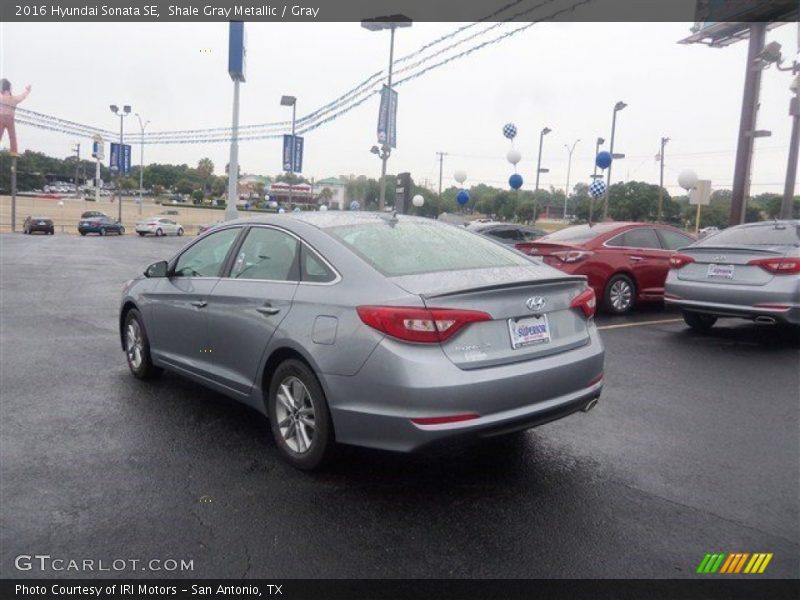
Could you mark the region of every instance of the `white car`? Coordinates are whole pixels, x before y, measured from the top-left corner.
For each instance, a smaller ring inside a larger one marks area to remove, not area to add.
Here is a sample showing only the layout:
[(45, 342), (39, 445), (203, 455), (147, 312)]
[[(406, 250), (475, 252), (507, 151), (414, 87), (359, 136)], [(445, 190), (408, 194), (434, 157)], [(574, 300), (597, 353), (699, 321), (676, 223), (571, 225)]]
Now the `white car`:
[(165, 235), (174, 235), (181, 236), (185, 233), (181, 225), (171, 219), (163, 217), (153, 217), (136, 223), (136, 231), (140, 236), (144, 236), (148, 234), (154, 235), (158, 237)]

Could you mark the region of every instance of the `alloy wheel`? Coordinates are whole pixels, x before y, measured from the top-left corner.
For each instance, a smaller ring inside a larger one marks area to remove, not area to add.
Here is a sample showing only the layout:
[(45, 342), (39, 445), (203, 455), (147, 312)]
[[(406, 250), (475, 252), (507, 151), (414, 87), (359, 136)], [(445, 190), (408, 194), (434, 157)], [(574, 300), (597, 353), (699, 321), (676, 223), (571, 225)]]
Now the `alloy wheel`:
[(610, 288), (609, 297), (611, 303), (615, 310), (620, 311), (625, 311), (631, 306), (633, 294), (633, 291), (630, 285), (627, 281), (621, 279), (614, 282)]
[(129, 363), (134, 370), (138, 370), (142, 366), (143, 357), (144, 343), (141, 328), (137, 320), (133, 318), (128, 324), (126, 331), (126, 352)]
[(313, 445), (316, 428), (315, 411), (309, 390), (301, 380), (294, 376), (289, 376), (281, 382), (277, 392), (276, 414), (278, 427), (281, 435), (288, 448), (299, 454), (303, 454), (309, 451)]

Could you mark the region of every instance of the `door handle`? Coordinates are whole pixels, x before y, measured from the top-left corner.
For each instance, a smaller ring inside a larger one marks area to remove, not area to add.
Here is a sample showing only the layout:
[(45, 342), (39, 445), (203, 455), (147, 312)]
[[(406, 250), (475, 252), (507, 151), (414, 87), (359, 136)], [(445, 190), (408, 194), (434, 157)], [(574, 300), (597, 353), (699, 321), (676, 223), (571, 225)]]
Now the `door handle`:
[(190, 304), (198, 308), (202, 308), (206, 306), (208, 302), (201, 300), (197, 300), (199, 301), (191, 301)]
[(261, 313), (269, 316), (274, 315), (280, 312), (280, 308), (273, 307), (269, 305), (265, 305), (257, 308), (256, 310)]
[(644, 258), (639, 256), (631, 256), (628, 258), (632, 261), (637, 262), (644, 260)]

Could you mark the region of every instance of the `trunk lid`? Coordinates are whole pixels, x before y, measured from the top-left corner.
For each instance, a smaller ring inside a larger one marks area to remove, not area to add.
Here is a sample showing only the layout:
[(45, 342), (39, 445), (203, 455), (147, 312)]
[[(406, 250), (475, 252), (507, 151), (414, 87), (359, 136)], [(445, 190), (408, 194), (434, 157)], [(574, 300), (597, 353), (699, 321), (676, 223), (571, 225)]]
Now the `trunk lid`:
[(692, 257), (695, 262), (686, 265), (677, 271), (677, 278), (682, 281), (695, 281), (715, 284), (761, 286), (768, 284), (776, 276), (759, 266), (747, 264), (751, 261), (760, 259), (786, 256), (788, 248), (784, 246), (698, 246), (682, 249), (680, 253)]
[(568, 276), (547, 266), (532, 264), (527, 266), (464, 270), (444, 273), (439, 272), (393, 278), (394, 282), (407, 291), (420, 295), (427, 307), (474, 310), (489, 313), (493, 320), (472, 323), (441, 344), (444, 353), (457, 367), (467, 370), (526, 361), (570, 350), (589, 343), (588, 322), (581, 311), (570, 307), (571, 301), (586, 288), (585, 278), (578, 276)]

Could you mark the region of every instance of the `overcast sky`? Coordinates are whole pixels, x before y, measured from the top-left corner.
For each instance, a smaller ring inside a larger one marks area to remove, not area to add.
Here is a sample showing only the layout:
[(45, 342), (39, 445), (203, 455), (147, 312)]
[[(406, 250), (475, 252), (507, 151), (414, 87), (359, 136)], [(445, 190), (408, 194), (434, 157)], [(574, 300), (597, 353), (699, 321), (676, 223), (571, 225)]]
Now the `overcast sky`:
[[(444, 186), (454, 185), (453, 171), (467, 171), (467, 185), (482, 182), (504, 187), (513, 169), (504, 157), (511, 144), (500, 133), (504, 122), (515, 122), (520, 132), (514, 143), (524, 157), (518, 168), (525, 180), (524, 189), (533, 189), (539, 131), (546, 125), (554, 131), (545, 139), (541, 185), (564, 189), (567, 175), (567, 145), (580, 138), (573, 157), (571, 184), (589, 181), (596, 137), (610, 138), (612, 107), (620, 99), (630, 105), (619, 114), (615, 150), (628, 156), (614, 164), (613, 181), (636, 179), (658, 183), (657, 153), (661, 136), (671, 137), (666, 154), (665, 183), (672, 193), (680, 193), (676, 180), (681, 169), (693, 168), (716, 188), (731, 187), (744, 77), (746, 42), (720, 49), (676, 43), (690, 32), (686, 23), (544, 23), (399, 86), (398, 147), (389, 161), (389, 172), (410, 171), (417, 182), (438, 186), (438, 151), (445, 151)], [(107, 105), (129, 104), (151, 122), (150, 130), (193, 129), (231, 125), (232, 84), (227, 72), (227, 23), (123, 24), (6, 23), (2, 26), (0, 69), (19, 92), (29, 82), (34, 89), (24, 108), (111, 130), (119, 126)], [(291, 109), (278, 105), (282, 93), (298, 97), (298, 117), (324, 105), (387, 64), (389, 33), (364, 31), (357, 23), (284, 24), (248, 23), (247, 82), (241, 86), (241, 125), (289, 119)], [(305, 135), (304, 176), (318, 178), (350, 174), (380, 175), (380, 161), (368, 151), (374, 142), (379, 99), (376, 95), (360, 107)], [(764, 72), (758, 128), (772, 130), (772, 138), (758, 139), (752, 176), (752, 193), (783, 191), (791, 121), (788, 115), (790, 74), (770, 69)], [(145, 162), (195, 163), (209, 156), (222, 175), (230, 151), (226, 143), (145, 146)], [(279, 140), (242, 142), (239, 161), (243, 172), (274, 175), (282, 168)], [(19, 125), (20, 147), (63, 157), (77, 141), (88, 150), (91, 140)], [(396, 58), (456, 28), (459, 24), (417, 23), (396, 33)], [(769, 31), (767, 39), (781, 42), (788, 62), (795, 57), (798, 35), (795, 23)], [(128, 118), (126, 128), (138, 127), (134, 118)]]

